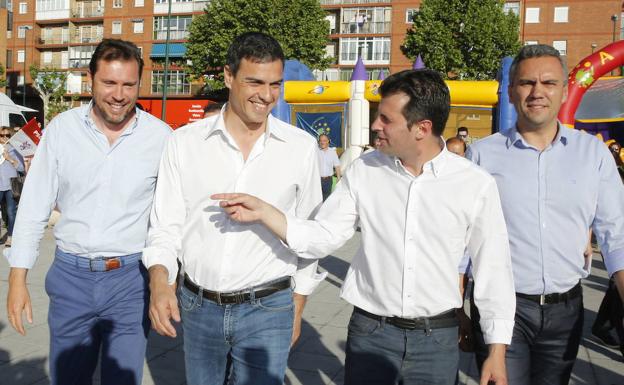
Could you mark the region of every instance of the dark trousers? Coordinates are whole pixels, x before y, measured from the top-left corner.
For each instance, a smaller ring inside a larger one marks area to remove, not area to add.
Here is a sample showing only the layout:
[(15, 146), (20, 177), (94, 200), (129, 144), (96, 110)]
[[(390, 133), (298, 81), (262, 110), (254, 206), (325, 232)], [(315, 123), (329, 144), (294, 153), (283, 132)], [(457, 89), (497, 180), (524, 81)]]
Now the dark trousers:
[[(16, 216), (17, 209), (17, 205), (13, 197), (13, 194), (11, 190), (7, 190), (5, 191), (0, 191), (0, 203), (3, 209), (3, 213), (2, 217), (6, 222), (7, 226), (8, 236), (12, 236), (13, 229)], [(6, 211), (6, 217), (5, 219), (4, 211)]]
[(48, 318), (50, 333), (50, 353), (49, 358), (51, 385), (92, 385), (92, 379), (101, 351), (101, 385), (140, 385), (150, 324), (147, 315), (147, 306), (149, 295), (147, 284), (147, 272), (139, 260), (114, 270), (103, 272), (94, 272), (58, 258), (61, 251), (57, 250), (57, 256), (46, 276), (45, 287), (50, 299)]
[(323, 201), (325, 201), (331, 193), (331, 190), (333, 182), (333, 178), (331, 176), (329, 177), (321, 177), (321, 185), (322, 191)]
[[(615, 328), (620, 342), (620, 348), (624, 354), (624, 328), (622, 322), (624, 315), (624, 309), (617, 288), (613, 279), (610, 279), (608, 288), (600, 305), (599, 310), (591, 330), (600, 331)], [(610, 325), (606, 326), (608, 322)]]
[[(516, 308), (515, 323), (511, 345), (507, 347), (506, 358), (509, 385), (568, 385), (573, 367), (577, 355), (582, 334), (583, 318), (584, 317), (582, 296), (570, 300), (555, 304), (541, 305), (537, 303), (520, 297), (516, 297)], [(478, 310), (471, 300), (471, 317), (473, 321), (473, 333), (476, 347), (475, 354), (479, 371), (487, 357), (488, 349), (484, 342), (482, 333), (479, 326), (479, 317)]]
[(346, 348), (345, 371), (345, 385), (416, 385), (420, 384), (435, 385), (454, 385), (459, 359), (459, 352), (457, 340), (458, 327), (433, 329), (428, 332), (424, 330), (405, 330), (389, 324), (382, 320), (374, 320), (354, 311), (350, 320)]

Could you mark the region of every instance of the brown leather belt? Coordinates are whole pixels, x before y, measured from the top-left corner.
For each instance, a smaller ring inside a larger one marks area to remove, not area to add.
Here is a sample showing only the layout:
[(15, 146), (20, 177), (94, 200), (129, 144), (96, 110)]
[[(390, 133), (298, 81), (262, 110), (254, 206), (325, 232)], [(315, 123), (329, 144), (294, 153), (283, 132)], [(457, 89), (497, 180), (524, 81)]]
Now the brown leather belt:
[(582, 287), (580, 281), (580, 282), (568, 291), (563, 293), (557, 293), (537, 295), (533, 295), (520, 293), (516, 293), (517, 297), (526, 299), (537, 303), (541, 305), (551, 304), (555, 304), (567, 301), (582, 296)]
[(453, 327), (458, 326), (458, 318), (457, 320), (455, 309), (450, 310), (432, 317), (426, 317), (409, 319), (407, 318), (379, 316), (368, 312), (358, 307), (354, 307), (354, 312), (361, 314), (369, 318), (379, 321), (384, 321), (387, 323), (402, 329), (411, 330), (426, 330)]
[[(274, 281), (245, 290), (230, 292), (219, 292), (202, 289), (202, 297), (220, 305), (235, 304), (240, 304), (251, 301), (253, 292), (253, 298), (257, 299), (262, 298), (291, 287), (291, 277), (284, 277)], [(185, 273), (184, 277), (183, 284), (187, 289), (196, 294), (200, 292), (200, 287), (193, 283)]]

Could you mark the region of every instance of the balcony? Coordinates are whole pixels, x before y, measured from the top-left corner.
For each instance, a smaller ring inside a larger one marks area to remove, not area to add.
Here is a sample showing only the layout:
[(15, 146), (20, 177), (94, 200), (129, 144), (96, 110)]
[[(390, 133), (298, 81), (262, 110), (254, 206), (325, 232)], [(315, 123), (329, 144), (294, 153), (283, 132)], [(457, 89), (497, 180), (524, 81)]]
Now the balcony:
[(39, 37), (37, 41), (38, 45), (64, 45), (69, 43), (69, 39), (67, 35), (58, 34), (54, 34), (51, 36)]
[(71, 59), (70, 58), (69, 63), (70, 68), (86, 68), (89, 66), (90, 60), (91, 59)]
[(80, 2), (76, 2), (75, 6), (71, 9), (71, 18), (99, 18), (103, 17), (104, 9), (99, 1), (90, 2), (82, 1)]
[(77, 33), (72, 35), (71, 42), (73, 44), (96, 44), (102, 41), (103, 37), (103, 34), (83, 34)]
[[(188, 39), (189, 33), (189, 31), (170, 30), (170, 40), (184, 40)], [(153, 38), (155, 40), (166, 40), (167, 31), (154, 31)]]
[(69, 67), (67, 61), (62, 60), (62, 57), (58, 56), (59, 57), (53, 57), (51, 61), (50, 62), (46, 62), (42, 60), (41, 61), (41, 66), (45, 68), (66, 69)]
[(354, 22), (341, 23), (341, 34), (387, 34), (391, 32), (391, 22), (365, 22), (361, 25), (360, 25), (354, 21)]
[(320, 0), (320, 4), (323, 5), (333, 5), (354, 4), (362, 4), (383, 3), (390, 3), (393, 1), (391, 0)]

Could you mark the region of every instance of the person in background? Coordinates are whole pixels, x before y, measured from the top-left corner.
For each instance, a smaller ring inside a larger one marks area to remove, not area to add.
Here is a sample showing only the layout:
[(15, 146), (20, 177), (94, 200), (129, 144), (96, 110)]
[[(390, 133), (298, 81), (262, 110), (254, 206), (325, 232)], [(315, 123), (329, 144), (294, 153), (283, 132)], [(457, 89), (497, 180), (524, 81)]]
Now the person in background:
[(337, 155), (335, 147), (329, 147), (330, 141), (329, 136), (325, 134), (321, 134), (318, 138), (319, 148), (318, 155), (319, 167), (321, 179), (321, 184), (323, 199), (324, 202), (331, 193), (334, 172), (339, 180), (341, 177), (340, 161)]
[(215, 115), (219, 114), (224, 104), (225, 103), (217, 102), (213, 102), (215, 103), (210, 103), (205, 106), (203, 112), (204, 110), (204, 114), (203, 117), (206, 118)]
[(457, 137), (454, 137), (447, 139), (446, 144), (448, 151), (449, 151), (458, 155), (462, 157), (464, 157), (467, 147), (466, 142), (463, 140)]
[(462, 126), (457, 129), (457, 132), (456, 137), (464, 141), (468, 147), (473, 141), (473, 139), (469, 134), (468, 127)]
[(11, 179), (18, 176), (18, 172), (22, 174), (25, 170), (23, 157), (7, 142), (14, 133), (9, 127), (2, 127), (0, 130), (0, 143), (2, 146), (2, 156), (0, 159), (0, 203), (4, 212), (6, 212), (7, 235), (5, 243), (5, 247), (11, 247), (12, 236), (17, 210), (17, 204), (14, 199), (11, 184)]

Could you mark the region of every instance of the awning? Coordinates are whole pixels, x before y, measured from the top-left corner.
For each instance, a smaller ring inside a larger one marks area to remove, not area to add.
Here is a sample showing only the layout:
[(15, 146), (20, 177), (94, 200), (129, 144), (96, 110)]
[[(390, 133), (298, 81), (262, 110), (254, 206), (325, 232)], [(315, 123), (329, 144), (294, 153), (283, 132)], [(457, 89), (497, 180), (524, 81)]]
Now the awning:
[[(169, 46), (169, 58), (181, 58), (185, 55), (186, 49), (185, 44), (181, 43), (170, 43)], [(152, 44), (152, 51), (150, 57), (153, 58), (165, 58), (165, 50), (166, 44)]]

